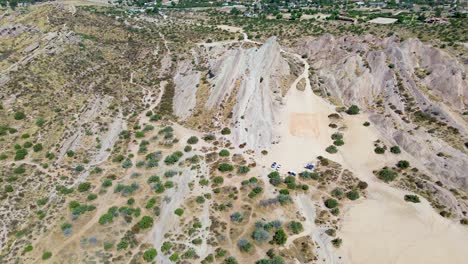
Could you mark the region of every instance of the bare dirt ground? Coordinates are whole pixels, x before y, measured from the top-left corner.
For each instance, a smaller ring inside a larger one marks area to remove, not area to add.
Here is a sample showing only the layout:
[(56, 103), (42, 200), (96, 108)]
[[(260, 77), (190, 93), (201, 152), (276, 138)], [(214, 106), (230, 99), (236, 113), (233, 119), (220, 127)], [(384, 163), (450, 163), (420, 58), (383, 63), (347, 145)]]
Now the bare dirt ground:
[[(322, 247), (316, 253), (328, 263), (338, 263), (332, 256), (339, 256), (351, 263), (464, 263), (468, 257), (468, 252), (462, 247), (468, 243), (468, 231), (455, 223), (441, 217), (426, 200), (416, 205), (405, 202), (403, 197), (407, 192), (392, 188), (376, 179), (372, 171), (385, 165), (394, 164), (395, 158), (388, 155), (374, 155), (373, 150), (373, 141), (379, 138), (378, 132), (371, 127), (365, 127), (361, 124), (366, 120), (366, 115), (352, 116), (345, 116), (344, 119), (347, 129), (344, 133), (346, 143), (337, 154), (331, 155), (323, 150), (331, 143), (329, 138), (332, 132), (328, 126), (327, 115), (333, 112), (333, 107), (312, 93), (309, 83), (304, 92), (291, 88), (286, 97), (286, 104), (282, 112), (283, 123), (278, 128), (282, 135), (279, 144), (274, 145), (269, 155), (263, 158), (262, 162), (267, 166), (274, 161), (281, 163), (283, 171), (294, 170), (299, 171), (308, 161), (320, 155), (340, 163), (359, 177), (369, 183), (369, 198), (363, 200), (358, 204), (348, 208), (344, 218), (343, 229), (337, 233), (343, 238), (343, 247), (339, 250)], [(321, 232), (310, 225), (305, 230), (312, 230), (313, 234), (319, 234)], [(305, 211), (307, 221), (313, 218), (313, 213)], [(316, 244), (320, 244), (321, 239), (316, 235), (312, 237)], [(299, 208), (304, 207), (304, 199), (297, 202)], [(302, 77), (307, 77), (306, 70)]]

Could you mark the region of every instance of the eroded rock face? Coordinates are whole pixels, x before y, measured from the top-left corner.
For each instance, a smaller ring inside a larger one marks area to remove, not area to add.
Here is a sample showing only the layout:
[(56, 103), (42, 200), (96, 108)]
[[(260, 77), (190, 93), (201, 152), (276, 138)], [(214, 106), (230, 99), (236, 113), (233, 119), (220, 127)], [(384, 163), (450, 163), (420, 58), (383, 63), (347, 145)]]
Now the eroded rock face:
[(410, 39), (400, 42), (392, 38), (381, 40), (369, 35), (362, 38), (347, 36), (336, 38), (331, 35), (325, 35), (316, 39), (306, 39), (299, 42), (295, 49), (302, 54), (307, 54), (312, 67), (317, 71), (317, 75), (322, 81), (324, 88), (334, 96), (340, 99), (345, 105), (358, 104), (365, 107), (374, 101), (377, 95), (384, 93), (391, 86), (396, 84), (394, 75), (396, 71), (413, 89), (422, 84), (433, 95), (438, 97), (458, 110), (463, 109), (468, 103), (468, 83), (465, 77), (466, 73), (463, 65), (442, 50), (423, 44), (419, 39)]
[[(395, 38), (379, 39), (373, 36), (366, 36), (362, 38), (347, 36), (336, 38), (330, 35), (325, 35), (318, 38), (300, 40), (294, 49), (298, 54), (306, 54), (314, 73), (311, 78), (313, 89), (323, 94), (328, 93), (344, 106), (355, 104), (371, 113), (370, 119), (379, 131), (383, 139), (389, 144), (398, 145), (416, 160), (420, 161), (433, 180), (441, 182), (445, 186), (452, 186), (468, 190), (468, 181), (466, 174), (468, 167), (467, 149), (463, 145), (468, 136), (468, 125), (461, 115), (467, 105), (468, 86), (465, 68), (458, 60), (447, 53), (430, 45), (424, 44), (419, 39), (410, 39), (400, 42)], [(420, 120), (414, 115), (417, 111), (427, 114), (432, 121)], [(456, 129), (444, 129), (449, 126)], [(462, 211), (456, 212), (461, 215)]]
[[(246, 48), (242, 47), (230, 48), (226, 46), (210, 46), (203, 50), (198, 50), (200, 57), (204, 59), (205, 63), (200, 59), (200, 63), (207, 70), (206, 75), (208, 86), (208, 94), (202, 103), (205, 112), (215, 113), (212, 118), (215, 123), (233, 126), (233, 139), (236, 144), (246, 143), (249, 148), (260, 150), (269, 146), (275, 135), (271, 128), (274, 123), (278, 122), (276, 118), (282, 97), (281, 90), (285, 87), (290, 74), (290, 68), (286, 59), (282, 56), (280, 47), (275, 38), (271, 38), (259, 48), (254, 47)], [(187, 70), (183, 64), (180, 71), (187, 73), (182, 77), (180, 72), (176, 76), (175, 110), (178, 117), (185, 120), (190, 116), (191, 110), (195, 107), (197, 86), (195, 82), (200, 77), (191, 70)], [(226, 119), (226, 112), (229, 117)]]

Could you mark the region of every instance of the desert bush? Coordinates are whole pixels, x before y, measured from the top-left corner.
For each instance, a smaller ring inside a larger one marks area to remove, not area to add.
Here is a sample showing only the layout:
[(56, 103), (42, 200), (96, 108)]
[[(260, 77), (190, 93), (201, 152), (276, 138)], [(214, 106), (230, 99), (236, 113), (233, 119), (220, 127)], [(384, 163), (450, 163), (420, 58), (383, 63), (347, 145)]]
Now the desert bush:
[(46, 252), (43, 252), (41, 259), (42, 257), (42, 260), (46, 260), (52, 257), (52, 253), (48, 251), (44, 251)]
[(384, 154), (385, 153), (385, 149), (381, 147), (376, 147), (374, 150), (375, 153), (378, 154)]
[(235, 168), (230, 164), (226, 163), (222, 163), (218, 165), (218, 170), (222, 172), (226, 172), (231, 171)]
[(410, 202), (416, 203), (420, 203), (420, 200), (418, 196), (416, 195), (405, 195), (404, 198), (405, 201)]
[(283, 245), (285, 244), (287, 240), (287, 236), (283, 229), (281, 228), (280, 227), (275, 233), (272, 240), (273, 243), (279, 245)]
[(351, 200), (355, 200), (359, 198), (360, 197), (358, 192), (354, 190), (350, 190), (352, 191), (347, 192), (346, 197), (347, 195), (347, 198)]
[(226, 127), (222, 129), (221, 132), (222, 135), (227, 135), (231, 134), (231, 130), (227, 127)]
[(325, 149), (328, 153), (333, 154), (337, 153), (338, 151), (339, 150), (335, 147), (337, 146), (331, 145), (329, 146)]
[(151, 228), (153, 226), (153, 222), (154, 222), (153, 218), (149, 216), (143, 216), (139, 222), (137, 224), (140, 229), (144, 229)]
[(143, 253), (143, 259), (148, 262), (152, 262), (157, 255), (157, 250), (153, 248), (151, 248), (147, 250)]
[(245, 174), (249, 172), (250, 170), (251, 169), (247, 166), (240, 166), (238, 169), (238, 173), (241, 174)]
[(326, 207), (330, 209), (334, 208), (338, 206), (338, 204), (337, 200), (336, 200), (332, 198), (328, 198), (330, 199), (326, 199), (324, 203)]
[(346, 111), (347, 114), (351, 115), (355, 115), (359, 114), (360, 109), (359, 108), (357, 105), (351, 105)]
[(252, 249), (252, 245), (248, 240), (244, 239), (240, 239), (237, 244), (238, 248), (239, 246), (240, 251), (245, 252), (250, 252)]
[(84, 192), (88, 191), (91, 187), (91, 183), (89, 182), (83, 182), (79, 184), (78, 187), (78, 191), (80, 192)]
[(397, 146), (393, 146), (390, 148), (390, 152), (394, 154), (400, 154), (401, 152), (400, 148)]
[(408, 161), (404, 160), (400, 160), (399, 162), (398, 160), (397, 167), (398, 167), (402, 169), (406, 169), (410, 167), (410, 163)]
[(398, 175), (398, 173), (388, 168), (384, 168), (378, 172), (378, 178), (382, 180), (387, 183), (392, 181), (395, 180)]
[(288, 227), (291, 231), (292, 233), (297, 234), (301, 233), (304, 230), (303, 227), (302, 223), (301, 223), (297, 221), (291, 221), (288, 226)]
[(226, 149), (224, 149), (219, 152), (219, 156), (224, 157), (228, 157), (230, 154), (230, 152)]
[(192, 145), (198, 143), (199, 140), (198, 139), (196, 136), (191, 136), (187, 141), (187, 143)]
[(239, 212), (234, 212), (234, 213), (230, 215), (230, 217), (231, 221), (239, 223), (243, 221), (243, 215)]
[(331, 194), (332, 196), (337, 198), (340, 199), (344, 196), (344, 192), (342, 188), (337, 187), (338, 188), (334, 188), (336, 189), (332, 190)]
[(182, 208), (177, 208), (174, 212), (176, 215), (181, 216), (183, 215), (184, 211)]
[(14, 117), (15, 120), (21, 120), (25, 118), (26, 118), (26, 116), (23, 112), (19, 111), (17, 112), (15, 112)]

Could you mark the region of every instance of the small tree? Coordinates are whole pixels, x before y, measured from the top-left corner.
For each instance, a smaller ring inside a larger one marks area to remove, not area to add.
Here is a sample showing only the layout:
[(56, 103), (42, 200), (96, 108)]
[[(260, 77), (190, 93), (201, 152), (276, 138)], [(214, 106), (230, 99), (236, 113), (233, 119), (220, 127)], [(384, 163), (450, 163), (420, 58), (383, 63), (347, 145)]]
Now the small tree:
[(24, 113), (19, 111), (20, 112), (15, 112), (14, 117), (15, 120), (21, 120), (25, 118), (26, 116)]
[(151, 228), (153, 226), (153, 222), (154, 222), (153, 218), (149, 216), (143, 216), (141, 220), (137, 224), (139, 228), (144, 229)]
[(339, 150), (335, 147), (337, 146), (331, 145), (329, 146), (325, 149), (328, 153), (333, 154), (337, 153), (338, 151)]
[(346, 195), (347, 197), (347, 198), (351, 200), (355, 200), (359, 198), (360, 197), (358, 192), (354, 190), (349, 191)]
[(333, 199), (334, 198), (330, 198), (324, 201), (326, 202), (324, 203), (326, 207), (330, 209), (334, 208), (338, 206), (338, 204), (337, 200)]
[(279, 245), (283, 245), (285, 244), (287, 240), (287, 236), (283, 229), (281, 228), (279, 228), (275, 233), (273, 237), (272, 243)]
[(288, 226), (288, 228), (293, 232), (291, 233), (297, 234), (301, 233), (303, 231), (303, 227), (302, 223), (295, 221), (291, 221)]
[(45, 260), (49, 259), (52, 255), (52, 253), (48, 251), (45, 251), (42, 256), (42, 260)]
[(78, 191), (80, 192), (84, 192), (88, 191), (91, 187), (91, 183), (89, 182), (82, 182), (84, 183), (80, 183), (78, 186)]
[(375, 153), (378, 154), (384, 154), (385, 153), (385, 149), (381, 147), (376, 147), (374, 150)]
[(378, 172), (378, 178), (382, 180), (387, 183), (392, 181), (395, 180), (398, 175), (398, 173), (388, 168), (384, 168)]
[(192, 144), (192, 145), (197, 143), (198, 142), (198, 138), (195, 136), (191, 136), (187, 141), (188, 144)]
[(394, 154), (400, 154), (401, 152), (400, 148), (397, 146), (393, 146), (390, 148), (390, 152)]
[(237, 244), (240, 250), (240, 251), (245, 252), (250, 252), (252, 249), (252, 245), (248, 240), (244, 239), (240, 239)]
[(231, 134), (231, 130), (227, 127), (226, 127), (222, 129), (221, 132), (222, 135), (227, 135)]
[(231, 164), (225, 163), (221, 163), (220, 165), (219, 163), (218, 170), (222, 172), (232, 171), (234, 168)]
[(398, 160), (397, 167), (398, 167), (402, 169), (406, 169), (410, 167), (410, 163), (408, 161), (404, 160), (400, 160), (399, 162)]
[(347, 114), (351, 115), (355, 115), (359, 114), (360, 109), (359, 108), (357, 105), (351, 105), (346, 111)]
[(183, 215), (184, 211), (182, 208), (177, 208), (174, 212), (176, 215), (181, 216)]
[(404, 198), (405, 201), (410, 202), (416, 203), (420, 203), (420, 200), (418, 196), (416, 195), (405, 195)]
[(143, 259), (148, 262), (154, 261), (153, 260), (157, 255), (157, 250), (153, 248), (146, 250), (143, 255)]

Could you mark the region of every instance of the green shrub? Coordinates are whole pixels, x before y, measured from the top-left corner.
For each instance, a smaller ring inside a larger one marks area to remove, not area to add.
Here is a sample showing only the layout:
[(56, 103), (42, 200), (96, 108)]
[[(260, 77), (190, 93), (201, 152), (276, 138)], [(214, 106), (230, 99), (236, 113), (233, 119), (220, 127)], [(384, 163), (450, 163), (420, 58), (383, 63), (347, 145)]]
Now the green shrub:
[(268, 176), (270, 184), (274, 185), (272, 186), (277, 186), (281, 184), (282, 182), (280, 175), (278, 172), (274, 171), (275, 172), (271, 172)]
[(222, 135), (227, 135), (231, 134), (231, 130), (227, 127), (226, 127), (222, 129), (221, 132)]
[(292, 233), (297, 234), (301, 233), (304, 230), (303, 227), (302, 223), (295, 221), (291, 221), (288, 226), (288, 227), (291, 231)]
[(245, 239), (242, 239), (238, 241), (237, 246), (238, 246), (240, 251), (245, 252), (249, 252), (251, 251), (253, 246), (252, 245), (249, 241)]
[(352, 190), (348, 192), (347, 191), (346, 197), (347, 195), (347, 198), (351, 200), (355, 200), (359, 198), (360, 196), (359, 197), (359, 192), (355, 191), (356, 190)]
[(359, 108), (357, 105), (351, 105), (346, 111), (347, 114), (351, 115), (355, 115), (359, 114), (360, 109)]
[(337, 187), (338, 188), (334, 188), (336, 189), (332, 190), (331, 194), (332, 196), (337, 198), (340, 199), (344, 196), (344, 192), (342, 188)]
[(279, 228), (275, 233), (273, 237), (273, 238), (272, 242), (278, 245), (283, 245), (285, 244), (287, 240), (287, 236), (283, 229), (281, 228)]
[(238, 169), (238, 173), (241, 174), (245, 174), (249, 172), (250, 170), (251, 169), (247, 166), (240, 166)]
[(420, 203), (420, 200), (418, 196), (416, 195), (405, 195), (404, 198), (405, 201), (410, 202), (416, 203)]
[(179, 256), (177, 252), (173, 253), (169, 258), (169, 260), (171, 260), (173, 262), (177, 262), (179, 260)]
[(146, 250), (143, 255), (143, 259), (148, 262), (152, 262), (153, 260), (157, 255), (157, 250), (153, 248)]
[(338, 151), (339, 150), (335, 147), (337, 146), (331, 145), (329, 146), (325, 149), (328, 153), (333, 154), (337, 153)]
[(222, 163), (218, 165), (218, 170), (222, 172), (232, 171), (235, 168), (230, 164), (226, 163)]
[(360, 180), (357, 186), (358, 188), (362, 190), (367, 189), (368, 185), (367, 182), (361, 181)]
[(334, 198), (330, 198), (326, 200), (325, 201), (324, 203), (326, 207), (330, 209), (334, 208), (338, 206), (338, 204), (337, 200), (333, 199)]
[(21, 174), (25, 172), (25, 169), (23, 165), (21, 165), (19, 166), (12, 171), (16, 174)]
[(192, 145), (198, 143), (199, 140), (198, 139), (196, 136), (191, 136), (187, 141), (187, 143)]
[(219, 156), (224, 157), (228, 157), (230, 154), (230, 152), (226, 149), (224, 149), (219, 152)]
[(78, 187), (78, 191), (80, 192), (84, 192), (88, 191), (91, 187), (91, 183), (89, 182), (83, 182), (79, 184)]
[(399, 162), (398, 160), (397, 167), (398, 167), (402, 169), (406, 169), (410, 167), (410, 163), (408, 161), (404, 160), (400, 160)]
[(220, 176), (215, 177), (213, 179), (213, 183), (217, 184), (218, 185), (223, 183), (224, 182), (224, 178)]
[(234, 212), (234, 213), (230, 215), (230, 217), (231, 221), (239, 223), (243, 221), (243, 215), (239, 212)]
[(397, 146), (393, 146), (390, 148), (390, 152), (394, 154), (400, 154), (401, 152), (400, 148)]
[(33, 151), (35, 152), (38, 152), (42, 150), (43, 148), (42, 144), (38, 143), (39, 144), (35, 144), (33, 147)]
[(363, 123), (363, 126), (367, 127), (370, 126), (370, 123), (367, 121)]
[(18, 149), (15, 154), (14, 160), (16, 161), (21, 160), (22, 160), (27, 156), (28, 152), (26, 149)]
[(342, 242), (342, 239), (340, 238), (336, 238), (331, 241), (333, 245), (333, 246), (337, 247), (337, 248), (341, 246)]
[(342, 140), (343, 138), (343, 134), (341, 133), (334, 133), (331, 135), (331, 139), (335, 141), (338, 140)]
[(183, 215), (184, 211), (182, 208), (177, 208), (174, 212), (176, 215), (181, 216)]
[(334, 141), (333, 144), (337, 146), (341, 146), (345, 144), (343, 140), (342, 139), (338, 139)]
[(318, 180), (319, 178), (319, 173), (317, 172), (312, 173), (308, 171), (304, 171), (300, 173), (299, 172), (299, 177), (303, 179), (309, 179)]
[(15, 120), (21, 120), (25, 118), (27, 116), (22, 112), (15, 112), (14, 117)]
[(381, 147), (376, 147), (374, 150), (375, 153), (378, 154), (384, 154), (385, 153), (385, 149)]
[(29, 252), (33, 250), (33, 248), (32, 244), (28, 244), (28, 246), (27, 244), (23, 251), (26, 253), (27, 252)]
[(137, 224), (140, 229), (144, 229), (151, 228), (153, 226), (153, 222), (154, 222), (153, 218), (149, 216), (143, 216), (139, 222)]
[(42, 260), (46, 260), (52, 257), (52, 253), (48, 251), (45, 251), (42, 256)]
[(387, 183), (392, 181), (395, 180), (398, 175), (398, 173), (388, 168), (384, 168), (378, 172), (378, 178), (382, 180)]
[(87, 196), (87, 200), (90, 201), (95, 200), (97, 197), (97, 195), (93, 193), (92, 193)]

